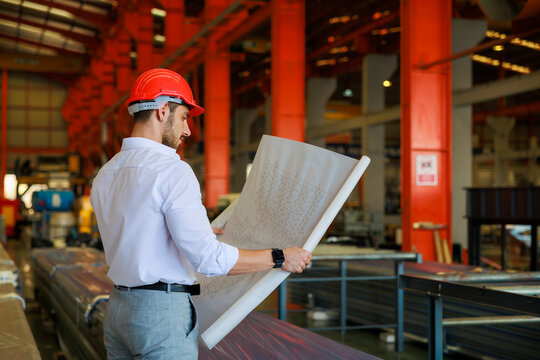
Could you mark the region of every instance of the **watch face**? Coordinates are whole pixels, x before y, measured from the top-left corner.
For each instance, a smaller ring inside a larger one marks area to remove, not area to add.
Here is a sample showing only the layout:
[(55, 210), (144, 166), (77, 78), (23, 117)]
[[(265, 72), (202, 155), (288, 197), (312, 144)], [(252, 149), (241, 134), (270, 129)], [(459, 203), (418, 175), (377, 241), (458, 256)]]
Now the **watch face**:
[(272, 255), (275, 266), (273, 266), (278, 268), (281, 267), (285, 259), (284, 260), (284, 255), (282, 250), (278, 249), (272, 249)]

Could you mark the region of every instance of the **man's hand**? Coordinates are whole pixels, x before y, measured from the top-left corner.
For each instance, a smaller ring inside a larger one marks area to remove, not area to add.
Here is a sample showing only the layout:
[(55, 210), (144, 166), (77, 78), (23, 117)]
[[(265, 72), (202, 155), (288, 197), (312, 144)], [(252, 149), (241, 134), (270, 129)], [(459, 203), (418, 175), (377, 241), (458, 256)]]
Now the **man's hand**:
[(285, 260), (282, 266), (283, 270), (293, 273), (300, 273), (311, 263), (312, 255), (309, 251), (296, 247), (283, 249)]
[(219, 228), (212, 228), (213, 233), (217, 235), (220, 235), (224, 233), (224, 230)]

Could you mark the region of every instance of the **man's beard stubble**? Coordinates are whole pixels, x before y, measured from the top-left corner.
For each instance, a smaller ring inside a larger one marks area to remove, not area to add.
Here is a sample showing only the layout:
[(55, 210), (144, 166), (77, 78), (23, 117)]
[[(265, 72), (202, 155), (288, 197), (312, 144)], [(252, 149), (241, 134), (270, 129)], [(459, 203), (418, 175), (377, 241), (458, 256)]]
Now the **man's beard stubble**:
[(170, 113), (167, 119), (167, 124), (164, 133), (162, 137), (162, 144), (177, 150), (180, 144), (180, 142), (176, 139), (172, 130), (173, 126), (173, 123), (172, 118)]

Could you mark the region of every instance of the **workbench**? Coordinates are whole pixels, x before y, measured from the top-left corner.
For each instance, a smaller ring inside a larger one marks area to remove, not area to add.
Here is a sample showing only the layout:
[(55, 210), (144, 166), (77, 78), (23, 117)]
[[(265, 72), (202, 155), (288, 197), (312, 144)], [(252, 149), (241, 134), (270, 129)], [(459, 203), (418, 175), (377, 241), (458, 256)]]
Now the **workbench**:
[[(403, 272), (403, 262), (410, 262), (418, 263), (422, 262), (421, 254), (410, 252), (398, 252), (390, 250), (379, 250), (372, 248), (361, 248), (349, 245), (319, 244), (313, 253), (312, 265), (310, 269), (306, 269), (303, 274), (288, 277), (279, 287), (279, 296), (278, 305), (279, 319), (286, 320), (287, 316), (287, 283), (339, 282), (339, 295), (340, 299), (339, 310), (339, 317), (340, 321), (339, 326), (312, 327), (308, 330), (339, 330), (343, 333), (347, 330), (360, 329), (395, 328), (395, 350), (400, 353), (403, 348), (403, 290), (397, 285), (399, 277)], [(347, 325), (347, 283), (353, 281), (370, 281), (372, 280), (388, 280), (396, 282), (395, 293), (395, 323), (360, 325)], [(352, 261), (380, 261), (385, 260), (394, 262), (394, 275), (359, 276), (347, 276), (347, 264)], [(313, 270), (333, 272), (333, 267), (337, 272), (336, 276), (320, 276), (314, 277), (310, 276), (310, 271)]]

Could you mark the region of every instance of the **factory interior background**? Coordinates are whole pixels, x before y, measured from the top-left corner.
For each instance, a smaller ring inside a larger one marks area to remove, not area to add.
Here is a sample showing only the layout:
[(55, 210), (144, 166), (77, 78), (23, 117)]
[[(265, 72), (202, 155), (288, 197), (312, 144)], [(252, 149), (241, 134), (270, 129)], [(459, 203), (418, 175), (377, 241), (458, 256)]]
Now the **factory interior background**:
[[(372, 162), (327, 230), (315, 252), (313, 266), (303, 274), (289, 277), (286, 286), (276, 290), (222, 343), (223, 353), (202, 350), (200, 359), (244, 358), (243, 351), (295, 360), (294, 354), (318, 354), (321, 358), (446, 359), (540, 359), (540, 283), (538, 239), (540, 220), (540, 67), (540, 0), (305, 0), (0, 0), (1, 137), (0, 157), (0, 358), (42, 359), (105, 359), (102, 325), (110, 283), (95, 217), (89, 200), (93, 179), (101, 167), (120, 150), (122, 139), (131, 135), (132, 120), (123, 104), (137, 75), (157, 66), (174, 70), (185, 77), (206, 114), (189, 119), (192, 134), (177, 151), (196, 173), (209, 219), (214, 219), (241, 194), (262, 136), (266, 134), (311, 144), (357, 159), (367, 154)], [(259, 342), (251, 335), (264, 327), (276, 342)]]

